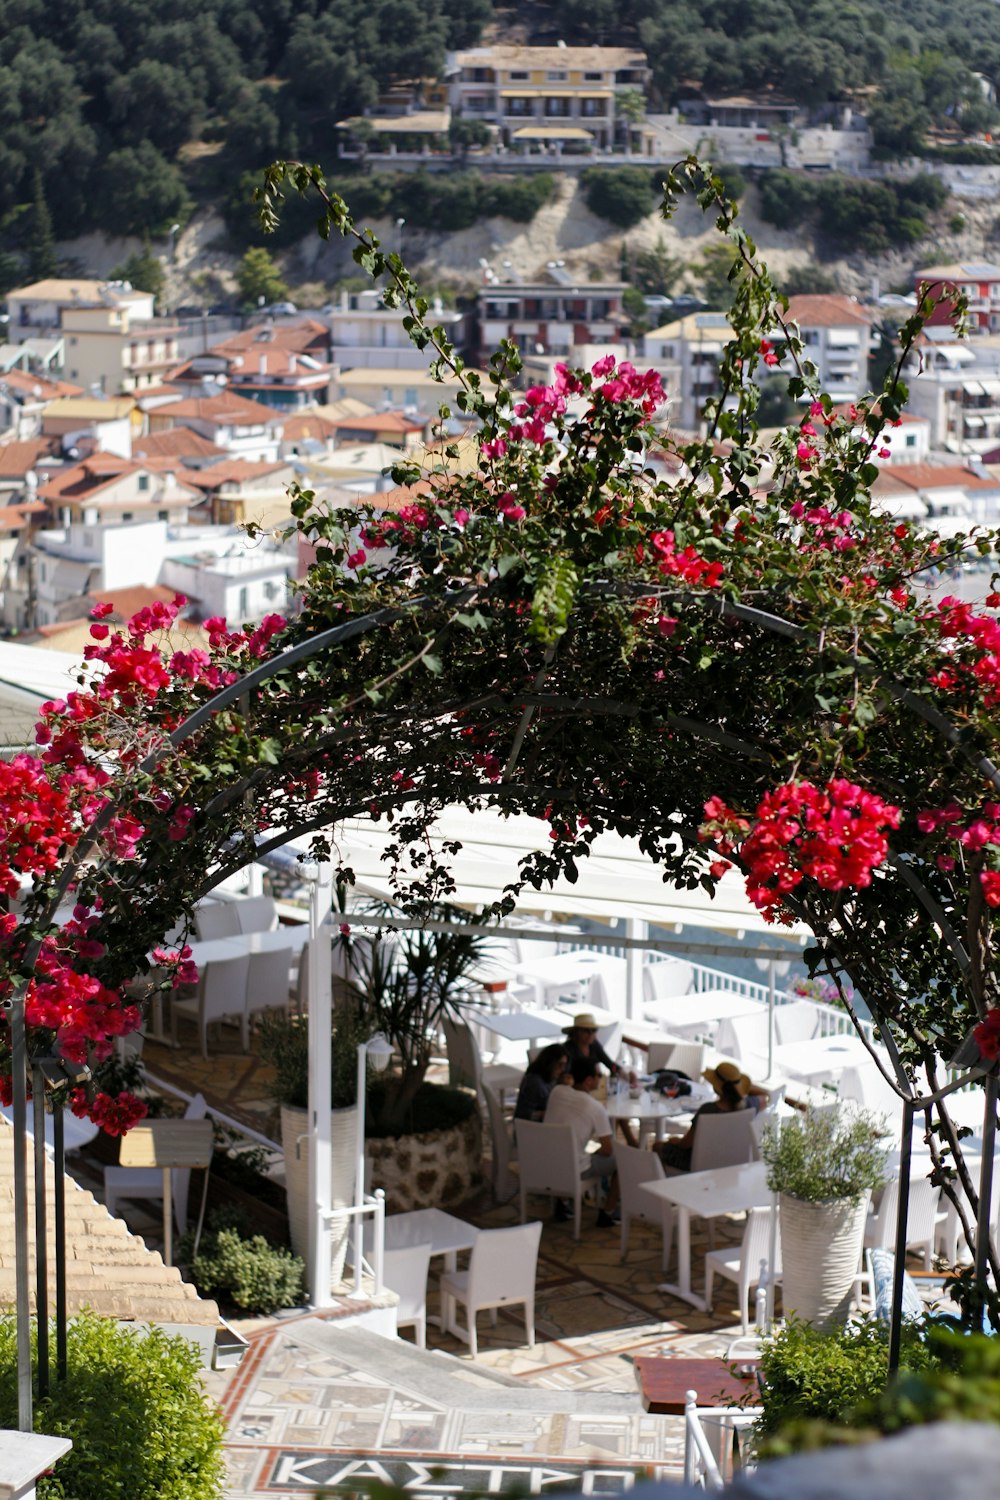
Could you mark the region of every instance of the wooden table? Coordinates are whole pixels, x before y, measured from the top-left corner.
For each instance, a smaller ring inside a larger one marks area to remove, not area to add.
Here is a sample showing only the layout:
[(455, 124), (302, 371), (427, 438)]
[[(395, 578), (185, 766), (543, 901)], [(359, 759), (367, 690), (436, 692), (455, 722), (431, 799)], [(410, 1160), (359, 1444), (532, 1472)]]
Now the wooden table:
[(696, 1392), (698, 1408), (736, 1406), (751, 1398), (750, 1404), (756, 1404), (759, 1394), (756, 1378), (759, 1361), (750, 1359), (730, 1361), (720, 1358), (672, 1358), (639, 1356), (633, 1361), (644, 1408), (650, 1414), (683, 1415), (688, 1391)]
[(187, 1119), (157, 1118), (134, 1126), (121, 1140), (119, 1161), (121, 1165), (142, 1168), (153, 1167), (163, 1169), (163, 1187), (164, 1263), (172, 1264), (172, 1213), (171, 1168), (210, 1168), (213, 1151), (213, 1125), (211, 1119)]

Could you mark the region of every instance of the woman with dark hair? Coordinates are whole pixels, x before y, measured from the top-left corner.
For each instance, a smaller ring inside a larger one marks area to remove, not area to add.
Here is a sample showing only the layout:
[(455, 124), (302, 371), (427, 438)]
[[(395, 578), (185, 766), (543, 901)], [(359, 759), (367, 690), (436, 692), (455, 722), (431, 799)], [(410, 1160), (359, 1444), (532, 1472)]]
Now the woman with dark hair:
[(553, 1043), (543, 1048), (529, 1065), (522, 1080), (514, 1113), (514, 1119), (542, 1120), (551, 1090), (565, 1077), (569, 1069), (569, 1058), (565, 1043)]
[(768, 1092), (751, 1081), (734, 1062), (720, 1062), (717, 1067), (705, 1069), (702, 1075), (716, 1091), (716, 1099), (704, 1104), (698, 1109), (686, 1134), (678, 1139), (664, 1142), (657, 1148), (664, 1165), (679, 1171), (690, 1171), (692, 1151), (699, 1118), (707, 1114), (729, 1113), (750, 1108), (757, 1110), (765, 1108), (769, 1098)]

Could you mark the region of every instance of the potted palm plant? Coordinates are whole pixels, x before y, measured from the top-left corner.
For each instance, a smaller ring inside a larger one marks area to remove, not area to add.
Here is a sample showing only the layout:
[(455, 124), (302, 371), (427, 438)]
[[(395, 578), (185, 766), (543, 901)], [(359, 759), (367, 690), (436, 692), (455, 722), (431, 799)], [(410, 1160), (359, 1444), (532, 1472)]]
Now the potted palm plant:
[(837, 1108), (810, 1111), (799, 1119), (773, 1124), (764, 1134), (762, 1152), (768, 1171), (768, 1186), (778, 1195), (783, 1269), (782, 1299), (784, 1312), (827, 1329), (846, 1321), (860, 1261), (870, 1193), (884, 1181), (886, 1155), (883, 1122), (867, 1112)]

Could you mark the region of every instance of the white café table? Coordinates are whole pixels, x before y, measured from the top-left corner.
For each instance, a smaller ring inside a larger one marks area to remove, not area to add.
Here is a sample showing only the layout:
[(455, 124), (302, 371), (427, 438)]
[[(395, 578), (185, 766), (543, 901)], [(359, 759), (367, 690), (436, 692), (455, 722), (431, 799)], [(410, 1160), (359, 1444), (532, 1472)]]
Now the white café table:
[(690, 1219), (692, 1214), (706, 1219), (771, 1205), (772, 1197), (766, 1181), (767, 1168), (763, 1162), (752, 1162), (742, 1165), (695, 1173), (683, 1173), (641, 1185), (641, 1189), (659, 1201), (662, 1206), (671, 1205), (676, 1211), (677, 1231), (678, 1279), (676, 1283), (662, 1283), (659, 1289), (688, 1302), (700, 1310), (706, 1310), (705, 1300), (691, 1289)]
[(710, 989), (665, 998), (645, 1004), (645, 1016), (683, 1040), (693, 1040), (714, 1032), (717, 1022), (746, 1015), (766, 1015), (766, 1006), (732, 990)]
[[(384, 1243), (387, 1250), (407, 1249), (429, 1242), (432, 1256), (443, 1255), (446, 1273), (454, 1272), (457, 1268), (457, 1253), (473, 1248), (479, 1232), (475, 1227), (436, 1207), (388, 1215), (384, 1221)], [(427, 1321), (434, 1321), (437, 1327), (445, 1327), (443, 1316)], [(366, 1236), (366, 1244), (370, 1241), (368, 1232)]]
[(550, 1018), (531, 1011), (506, 1011), (492, 1012), (485, 1008), (470, 1006), (462, 1011), (467, 1022), (511, 1042), (529, 1042), (542, 1039), (551, 1039), (563, 1035), (562, 1025)]
[(233, 935), (222, 938), (191, 942), (190, 946), (192, 961), (200, 968), (205, 964), (231, 958), (277, 951), (289, 948), (296, 954), (300, 953), (309, 939), (309, 928), (307, 924), (298, 924), (267, 931)]
[(612, 1123), (638, 1120), (641, 1128), (654, 1128), (657, 1142), (664, 1140), (668, 1121), (675, 1121), (686, 1128), (698, 1103), (685, 1098), (668, 1098), (643, 1090), (639, 1097), (633, 1097), (626, 1091), (614, 1096), (609, 1095), (604, 1104)]
[(836, 1083), (846, 1068), (871, 1065), (872, 1059), (869, 1050), (856, 1034), (846, 1033), (777, 1045), (773, 1052), (774, 1067), (780, 1072), (816, 1086), (821, 1086), (825, 1083)]

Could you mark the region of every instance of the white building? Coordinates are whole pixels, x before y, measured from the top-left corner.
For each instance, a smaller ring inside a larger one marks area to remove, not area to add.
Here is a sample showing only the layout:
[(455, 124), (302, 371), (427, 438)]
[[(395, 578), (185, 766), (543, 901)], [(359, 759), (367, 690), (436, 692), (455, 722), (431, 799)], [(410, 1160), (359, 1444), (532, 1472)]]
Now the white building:
[(511, 276), (499, 278), (490, 266), (485, 268), (486, 283), (479, 291), (480, 350), (484, 361), (491, 357), (502, 339), (513, 341), (522, 354), (546, 356), (576, 364), (575, 350), (581, 346), (600, 346), (603, 353), (618, 342), (629, 319), (621, 303), (626, 284), (618, 280), (596, 281), (576, 277), (560, 264), (550, 263), (544, 276), (533, 281), (520, 281)]
[(194, 550), (165, 557), (159, 581), (185, 595), (195, 604), (197, 617), (203, 619), (220, 615), (233, 624), (258, 620), (268, 613), (288, 613), (288, 583), (295, 578), (298, 570), (294, 543), (290, 550), (259, 544), (252, 547), (241, 532), (230, 533), (224, 550), (216, 550), (215, 538), (207, 538), (213, 545), (197, 545)]
[(233, 457), (259, 461), (275, 462), (279, 458), (283, 429), (283, 417), (271, 408), (231, 392), (223, 391), (212, 394), (164, 402), (146, 411), (149, 430), (153, 435), (181, 427), (189, 427)]
[[(406, 310), (383, 307), (379, 290), (369, 289), (357, 293), (342, 292), (336, 303), (328, 304), (322, 315), (330, 330), (330, 359), (343, 370), (374, 367), (402, 370), (427, 370), (428, 353), (415, 347), (402, 323)], [(434, 298), (428, 316), (433, 325), (442, 327), (450, 341), (457, 346), (462, 345), (464, 333), (463, 313), (444, 307), (439, 298)]]
[(110, 395), (158, 384), (166, 370), (179, 359), (179, 325), (155, 315), (155, 297), (124, 282), (103, 282), (80, 278), (51, 278), (11, 291), (7, 296), (10, 338), (18, 343), (59, 333), (64, 345), (64, 375), (88, 389), (96, 388)]
[[(868, 361), (871, 349), (872, 313), (855, 299), (836, 294), (803, 294), (790, 297), (786, 321), (797, 324), (804, 347), (803, 357), (816, 365), (821, 389), (838, 401), (853, 402), (869, 390)], [(792, 373), (791, 361), (785, 361), (781, 367)]]
[(949, 324), (925, 327), (905, 377), (909, 390), (908, 409), (929, 422), (931, 447), (971, 457), (992, 451), (1000, 441), (1000, 335), (982, 333), (974, 339), (958, 340)]
[(719, 392), (718, 370), (724, 347), (732, 337), (732, 329), (726, 313), (704, 311), (694, 313), (647, 333), (644, 339), (644, 363), (658, 369), (667, 395), (670, 421), (674, 427), (690, 432), (697, 430), (705, 402)]

